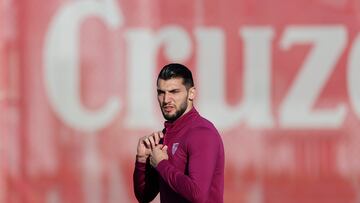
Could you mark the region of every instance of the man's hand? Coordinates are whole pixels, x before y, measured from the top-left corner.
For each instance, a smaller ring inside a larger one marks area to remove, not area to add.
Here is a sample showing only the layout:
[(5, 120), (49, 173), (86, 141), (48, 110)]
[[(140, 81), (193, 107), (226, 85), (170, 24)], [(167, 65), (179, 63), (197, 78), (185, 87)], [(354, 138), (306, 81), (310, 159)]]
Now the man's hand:
[(138, 143), (137, 150), (137, 161), (139, 162), (146, 163), (147, 158), (148, 158), (151, 153), (151, 149), (155, 148), (159, 143), (161, 138), (165, 137), (161, 131), (158, 132), (155, 132), (150, 135), (140, 138)]
[(151, 150), (150, 159), (150, 164), (155, 168), (157, 167), (158, 163), (163, 160), (168, 160), (167, 148), (169, 148), (165, 145), (160, 144), (156, 146)]

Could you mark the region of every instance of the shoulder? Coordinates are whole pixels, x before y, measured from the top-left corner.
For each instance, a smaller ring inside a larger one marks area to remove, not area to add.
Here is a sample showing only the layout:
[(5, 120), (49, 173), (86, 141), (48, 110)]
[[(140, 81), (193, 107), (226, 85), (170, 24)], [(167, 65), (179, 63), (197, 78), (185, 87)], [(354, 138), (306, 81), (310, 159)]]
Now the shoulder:
[(199, 115), (194, 121), (192, 126), (191, 129), (191, 130), (196, 132), (197, 131), (208, 131), (213, 133), (218, 134), (218, 132), (216, 128), (212, 122), (203, 117)]
[(221, 143), (221, 137), (215, 126), (209, 121), (203, 117), (199, 116), (193, 123), (191, 127), (189, 128), (187, 133), (186, 140), (187, 144), (191, 145), (206, 144), (217, 143)]

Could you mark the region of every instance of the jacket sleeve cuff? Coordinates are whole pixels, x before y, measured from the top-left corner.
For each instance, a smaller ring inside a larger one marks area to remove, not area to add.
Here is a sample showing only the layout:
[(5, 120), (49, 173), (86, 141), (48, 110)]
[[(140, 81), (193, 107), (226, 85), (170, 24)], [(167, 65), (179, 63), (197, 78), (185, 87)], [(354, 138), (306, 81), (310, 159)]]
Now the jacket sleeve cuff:
[(145, 171), (146, 169), (146, 163), (142, 163), (142, 162), (135, 161), (135, 168), (138, 170)]
[(169, 160), (163, 160), (159, 162), (156, 168), (157, 172), (158, 171), (161, 175), (162, 173), (166, 168), (169, 162), (167, 161)]

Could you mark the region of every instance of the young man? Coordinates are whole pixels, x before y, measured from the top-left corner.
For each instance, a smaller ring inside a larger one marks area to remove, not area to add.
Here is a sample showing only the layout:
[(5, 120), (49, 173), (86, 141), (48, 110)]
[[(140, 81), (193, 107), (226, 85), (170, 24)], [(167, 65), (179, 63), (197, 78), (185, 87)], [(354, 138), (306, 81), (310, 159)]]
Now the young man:
[(160, 197), (161, 203), (183, 203), (187, 202), (200, 203), (223, 203), (224, 177), (224, 150), (222, 141), (218, 132), (212, 123), (200, 116), (193, 106), (193, 102), (196, 92), (191, 72), (188, 68), (180, 64), (168, 64), (160, 71), (157, 81), (157, 97), (163, 116), (166, 119), (164, 131), (155, 132), (150, 135), (140, 138), (138, 143), (136, 161), (133, 179), (135, 196), (139, 202), (151, 202), (160, 191)]

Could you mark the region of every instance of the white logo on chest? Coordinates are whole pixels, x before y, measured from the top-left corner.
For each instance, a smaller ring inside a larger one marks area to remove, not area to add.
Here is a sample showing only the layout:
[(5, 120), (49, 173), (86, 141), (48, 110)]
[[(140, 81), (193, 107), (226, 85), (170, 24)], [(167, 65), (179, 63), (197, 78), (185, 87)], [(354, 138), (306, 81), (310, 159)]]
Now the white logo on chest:
[(172, 148), (172, 155), (174, 155), (178, 148), (179, 144), (180, 143), (173, 143)]

